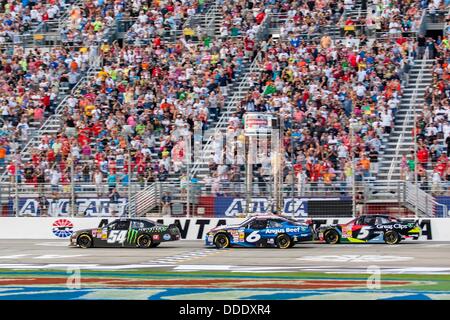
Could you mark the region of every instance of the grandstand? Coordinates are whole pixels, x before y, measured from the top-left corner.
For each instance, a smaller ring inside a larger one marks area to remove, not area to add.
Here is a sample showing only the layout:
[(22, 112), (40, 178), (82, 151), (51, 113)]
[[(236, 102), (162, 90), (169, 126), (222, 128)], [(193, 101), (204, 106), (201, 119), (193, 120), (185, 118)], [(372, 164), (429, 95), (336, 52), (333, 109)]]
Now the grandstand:
[[(294, 214), (295, 205), (291, 198), (308, 199), (313, 203), (328, 198), (330, 204), (318, 203), (317, 215), (336, 216), (335, 209), (350, 216), (362, 213), (389, 213), (408, 216), (448, 216), (450, 165), (449, 57), (448, 24), (450, 13), (447, 1), (351, 0), (299, 1), (247, 0), (195, 0), (185, 1), (105, 0), (27, 1), (1, 1), (0, 8), (0, 83), (0, 154), (2, 215), (108, 215), (112, 192), (116, 188), (121, 198), (120, 215), (161, 215), (163, 194), (170, 193), (172, 216), (217, 215), (219, 198), (227, 204), (245, 198), (247, 212), (253, 199), (264, 199), (264, 207), (285, 199), (278, 209)], [(245, 133), (245, 116), (252, 113), (274, 116), (280, 125), (279, 148), (260, 163), (248, 165), (245, 161), (253, 141)], [(244, 147), (243, 162), (226, 158), (238, 146)], [(277, 151), (283, 155), (279, 162), (271, 159)], [(229, 136), (236, 144), (223, 143)]]

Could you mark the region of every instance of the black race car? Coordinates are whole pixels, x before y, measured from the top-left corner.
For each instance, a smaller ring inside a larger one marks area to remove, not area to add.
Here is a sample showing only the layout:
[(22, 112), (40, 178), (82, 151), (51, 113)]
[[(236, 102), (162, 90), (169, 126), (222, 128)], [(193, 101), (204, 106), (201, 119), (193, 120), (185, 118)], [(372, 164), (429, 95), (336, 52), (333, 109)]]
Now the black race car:
[(174, 224), (168, 226), (160, 224), (150, 220), (142, 219), (127, 218), (123, 219), (117, 219), (103, 227), (101, 222), (98, 228), (81, 230), (74, 232), (70, 239), (70, 246), (78, 246), (82, 248), (99, 247), (129, 247), (152, 248), (156, 247), (162, 242), (179, 240), (181, 237), (178, 227)]
[(417, 221), (409, 221), (405, 220), (401, 221), (392, 217), (384, 215), (363, 215), (345, 224), (337, 224), (319, 227), (316, 231), (316, 239), (324, 241), (330, 244), (345, 243), (378, 243), (397, 244), (403, 239), (409, 238), (416, 239), (420, 236), (421, 230)]

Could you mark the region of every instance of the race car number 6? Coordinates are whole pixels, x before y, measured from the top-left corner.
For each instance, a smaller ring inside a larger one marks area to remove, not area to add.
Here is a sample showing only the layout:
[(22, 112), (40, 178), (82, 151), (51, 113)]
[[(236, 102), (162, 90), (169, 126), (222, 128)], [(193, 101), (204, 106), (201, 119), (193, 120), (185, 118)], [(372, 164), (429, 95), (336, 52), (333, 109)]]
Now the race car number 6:
[(261, 237), (258, 232), (260, 231), (254, 231), (252, 232), (247, 236), (246, 241), (249, 242), (254, 242), (258, 241)]

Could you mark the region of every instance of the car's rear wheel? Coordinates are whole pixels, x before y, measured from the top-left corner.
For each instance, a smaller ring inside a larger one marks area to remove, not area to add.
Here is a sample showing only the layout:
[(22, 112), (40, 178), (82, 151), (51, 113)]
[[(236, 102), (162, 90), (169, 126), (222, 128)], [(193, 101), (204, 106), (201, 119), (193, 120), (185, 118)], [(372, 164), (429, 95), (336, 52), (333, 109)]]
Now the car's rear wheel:
[(335, 244), (339, 243), (339, 235), (337, 231), (333, 229), (329, 229), (331, 230), (326, 231), (324, 235), (324, 240), (325, 238), (326, 243), (331, 244)]
[(143, 248), (147, 248), (151, 247), (152, 243), (150, 236), (143, 234), (144, 235), (140, 235), (137, 240), (138, 247)]
[(400, 242), (400, 238), (399, 234), (395, 231), (393, 230), (389, 230), (391, 231), (387, 231), (384, 235), (384, 239), (386, 244), (392, 245), (396, 244)]
[(159, 246), (161, 244), (159, 243), (152, 243), (150, 246), (150, 248), (155, 248)]
[(218, 233), (214, 238), (214, 245), (215, 245), (217, 249), (228, 248), (230, 245), (230, 241), (228, 236), (224, 233)]
[(78, 236), (77, 241), (78, 245), (82, 248), (88, 248), (92, 247), (92, 242), (93, 244), (92, 238), (90, 235), (86, 234), (80, 234), (82, 235)]
[(281, 234), (277, 236), (276, 241), (277, 247), (281, 249), (285, 249), (290, 248), (292, 244), (292, 240), (291, 239), (288, 235), (284, 234)]

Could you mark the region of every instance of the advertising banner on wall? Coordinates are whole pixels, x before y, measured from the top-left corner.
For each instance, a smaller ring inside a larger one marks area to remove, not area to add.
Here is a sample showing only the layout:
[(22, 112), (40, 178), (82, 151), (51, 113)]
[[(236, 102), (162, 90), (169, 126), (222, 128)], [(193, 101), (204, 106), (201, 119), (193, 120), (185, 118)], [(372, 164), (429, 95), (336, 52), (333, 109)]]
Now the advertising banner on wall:
[[(343, 217), (352, 215), (352, 205), (351, 200), (340, 198), (284, 198), (283, 211), (284, 214), (295, 217), (305, 217), (313, 215), (316, 216), (330, 216)], [(215, 217), (237, 217), (241, 216), (247, 212), (246, 198), (222, 197), (217, 197), (215, 201)], [(271, 213), (276, 204), (266, 198), (252, 198), (249, 208), (249, 212), (253, 214)]]
[[(40, 200), (37, 198), (19, 198), (19, 216), (41, 216), (45, 214), (52, 216), (70, 216), (71, 212), (71, 199), (56, 199), (46, 198), (46, 205), (47, 209), (43, 210), (41, 209)], [(111, 214), (112, 210), (112, 205), (109, 198), (79, 198), (75, 200), (76, 211), (80, 215), (90, 217), (107, 216)], [(119, 203), (115, 205), (115, 211), (117, 215), (123, 214), (125, 205), (127, 202), (127, 198), (119, 198)], [(14, 199), (8, 201), (8, 208), (14, 208)]]

